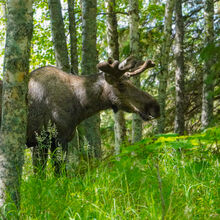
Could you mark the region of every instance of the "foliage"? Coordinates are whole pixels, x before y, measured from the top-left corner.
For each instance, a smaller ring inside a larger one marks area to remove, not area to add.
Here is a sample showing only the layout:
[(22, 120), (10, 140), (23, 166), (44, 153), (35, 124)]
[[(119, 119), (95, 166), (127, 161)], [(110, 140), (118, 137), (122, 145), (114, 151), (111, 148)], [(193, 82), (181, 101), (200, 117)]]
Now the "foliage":
[(53, 49), (53, 45), (50, 27), (50, 23), (49, 10), (47, 1), (43, 0), (35, 0), (34, 3), (33, 7), (34, 11), (34, 29), (32, 41), (31, 62), (31, 68), (32, 70), (42, 66), (49, 65), (55, 65), (55, 59)]
[[(202, 98), (202, 73), (205, 59), (214, 58), (216, 61), (212, 69), (216, 74), (214, 101), (214, 114), (216, 125), (218, 122), (218, 112), (220, 107), (219, 96), (220, 92), (219, 81), (219, 39), (218, 35), (219, 29), (219, 14), (215, 12), (215, 44), (204, 48), (204, 2), (193, 0), (183, 2), (183, 9), (185, 32), (184, 40), (185, 58), (185, 96), (186, 104), (185, 108), (186, 132), (191, 133), (199, 131), (201, 123), (200, 117)], [(164, 1), (144, 1), (140, 0), (139, 2), (140, 14), (139, 12), (140, 22), (139, 26), (140, 32), (141, 56), (145, 59), (149, 58), (155, 60), (156, 66), (152, 71), (142, 74), (141, 82), (142, 88), (152, 94), (157, 95), (158, 85), (157, 76), (161, 70), (160, 62), (161, 54), (161, 44), (163, 36), (164, 12), (165, 6)], [(55, 65), (55, 59), (53, 49), (53, 44), (51, 35), (48, 4), (46, 0), (34, 0), (34, 32), (32, 44), (31, 70), (43, 65)], [(128, 56), (130, 52), (129, 39), (129, 6), (128, 1), (120, 0), (116, 1), (120, 50), (120, 55), (121, 59)], [(99, 53), (99, 60), (103, 60), (107, 58), (106, 22), (106, 3), (103, 1), (97, 1), (97, 49)], [(170, 53), (170, 69), (168, 82), (167, 101), (167, 117), (166, 132), (173, 131), (173, 124), (175, 113), (175, 85), (174, 74), (176, 66), (174, 60), (174, 55), (172, 50)], [(77, 31), (78, 51), (79, 65), (81, 62), (82, 34), (81, 9), (80, 0), (75, 0), (75, 10)], [(69, 48), (69, 38), (67, 0), (62, 1), (63, 15), (65, 23), (66, 34)], [(4, 44), (4, 31), (0, 31), (0, 65), (3, 66)], [(5, 19), (1, 15), (0, 22), (0, 28), (4, 30)], [(1, 1), (2, 8), (0, 9), (3, 15), (3, 8), (5, 1)], [(173, 29), (173, 40), (175, 33)]]
[[(8, 213), (8, 219), (12, 219), (18, 216), (23, 219), (160, 219), (164, 214), (169, 219), (220, 219), (219, 171), (220, 127), (211, 128), (201, 133), (190, 136), (178, 136), (174, 134), (168, 134), (149, 137), (133, 145), (123, 146), (121, 154), (117, 158), (108, 156), (113, 148), (114, 139), (113, 132), (113, 121), (111, 111), (107, 111), (102, 114), (101, 130), (105, 159), (100, 163), (96, 161), (87, 161), (81, 157), (73, 178), (63, 176), (59, 178), (54, 177), (52, 173), (52, 166), (49, 159), (46, 179), (40, 179), (33, 176), (32, 169), (30, 151), (26, 150), (26, 163), (24, 168), (21, 192), (22, 197), (21, 210)], [(204, 46), (204, 6), (202, 1), (191, 0), (183, 2), (183, 9), (185, 29), (184, 45), (185, 53), (185, 69), (186, 73), (185, 86), (185, 94), (186, 104), (185, 108), (186, 128), (186, 133), (194, 133), (200, 129), (201, 96), (202, 92), (202, 74), (204, 61), (212, 58), (216, 60), (211, 69), (216, 74), (214, 98), (215, 96), (214, 108), (215, 124), (219, 124), (220, 98), (220, 70), (219, 27), (219, 14), (215, 14), (215, 44)], [(161, 69), (160, 62), (164, 20), (164, 1), (139, 1), (141, 56), (145, 59), (151, 58), (157, 63), (155, 69), (141, 75), (141, 87), (156, 97), (158, 86), (157, 76)], [(32, 45), (31, 70), (44, 65), (55, 65), (55, 59), (51, 34), (48, 4), (46, 0), (34, 0), (34, 31)], [(128, 1), (118, 0), (116, 6), (120, 46), (120, 58), (128, 57), (130, 52), (129, 39), (129, 12)], [(106, 20), (106, 10), (104, 1), (98, 1), (97, 28), (97, 49), (99, 53), (99, 60), (107, 59)], [(175, 112), (175, 83), (174, 76), (175, 66), (173, 51), (170, 51), (170, 70), (168, 82), (167, 117), (166, 132), (172, 131)], [(4, 0), (0, 0), (0, 76), (2, 71), (3, 65), (5, 30)], [(80, 0), (75, 0), (79, 64), (81, 61), (82, 35), (81, 9)], [(68, 20), (67, 1), (63, 0), (62, 4), (67, 40), (69, 36), (68, 29)], [(144, 135), (148, 136), (154, 133), (155, 122), (145, 123)], [(131, 124), (130, 115), (126, 114), (128, 141), (131, 130)], [(5, 206), (14, 206), (11, 202)], [(42, 138), (41, 145), (45, 144)], [(165, 211), (163, 207), (164, 200)]]
[[(172, 134), (157, 135), (130, 146), (124, 146), (119, 160), (113, 157), (108, 158), (100, 163), (90, 161), (87, 163), (81, 161), (74, 178), (70, 178), (63, 176), (59, 178), (55, 178), (48, 167), (47, 179), (41, 179), (34, 177), (31, 171), (30, 158), (30, 154), (28, 150), (26, 153), (27, 161), (25, 166), (21, 189), (22, 191), (21, 209), (18, 213), (15, 209), (14, 215), (19, 215), (21, 219), (161, 219), (163, 214), (168, 219), (216, 219), (220, 218), (219, 171), (220, 127), (214, 127), (202, 133), (189, 136), (179, 136)], [(83, 173), (79, 166), (84, 166), (84, 173)], [(161, 204), (164, 203), (164, 210)]]

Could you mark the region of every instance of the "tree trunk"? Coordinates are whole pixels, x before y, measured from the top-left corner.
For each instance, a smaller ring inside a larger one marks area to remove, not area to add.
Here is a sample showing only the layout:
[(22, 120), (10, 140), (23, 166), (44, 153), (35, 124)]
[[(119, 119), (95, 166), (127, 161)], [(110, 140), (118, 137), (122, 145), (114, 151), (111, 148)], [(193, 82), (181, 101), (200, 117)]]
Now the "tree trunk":
[[(93, 74), (97, 72), (96, 66), (98, 61), (96, 46), (96, 35), (97, 29), (96, 22), (97, 4), (97, 0), (82, 0), (82, 74), (85, 75)], [(84, 128), (85, 128), (86, 138), (88, 142), (89, 148), (89, 156), (91, 157), (95, 156), (97, 158), (101, 158), (101, 148), (100, 125), (100, 118), (99, 114), (91, 117), (83, 122)]]
[(117, 21), (117, 17), (115, 13), (115, 0), (107, 0), (107, 14), (108, 12), (107, 19), (107, 38), (108, 44), (109, 56), (116, 60), (119, 60), (119, 47), (118, 36), (117, 25), (118, 27)]
[[(71, 73), (74, 74), (78, 75), (79, 74), (78, 67), (78, 60), (77, 39), (76, 27), (75, 16), (75, 1), (73, 0), (68, 0), (68, 5), (69, 25), (70, 46), (70, 55)], [(70, 175), (74, 174), (74, 168), (79, 164), (80, 158), (79, 158), (81, 153), (82, 154), (84, 150), (83, 147), (84, 143), (83, 138), (83, 131), (82, 133), (83, 128), (82, 125), (78, 125), (76, 129), (75, 135), (72, 141), (69, 143), (68, 148), (68, 162), (67, 166), (68, 174)]]
[(75, 1), (73, 0), (68, 0), (68, 7), (69, 21), (69, 25), (70, 43), (70, 53), (71, 61), (70, 59), (71, 67), (71, 73), (79, 75), (78, 74), (78, 59), (77, 42), (76, 30), (75, 13)]
[(5, 201), (7, 200), (6, 195), (15, 202), (16, 205), (19, 209), (20, 199), (20, 183), (22, 172), (22, 168), (24, 160), (24, 150), (26, 142), (26, 133), (27, 115), (26, 100), (29, 65), (30, 48), (32, 35), (33, 22), (32, 0), (22, 0), (18, 1), (14, 0), (8, 0), (7, 5), (7, 24), (6, 43), (4, 64), (3, 85), (2, 121), (0, 139), (0, 207), (4, 205)]
[(165, 122), (166, 118), (165, 113), (166, 109), (166, 93), (168, 76), (169, 56), (170, 49), (171, 43), (172, 23), (172, 17), (174, 5), (174, 0), (167, 0), (165, 11), (165, 17), (164, 28), (163, 33), (164, 31), (163, 42), (161, 52), (161, 71), (158, 77), (159, 81), (158, 97), (158, 101), (160, 105), (160, 117), (158, 120), (158, 126), (157, 124), (158, 133), (164, 133), (165, 127)]
[(176, 112), (175, 119), (174, 132), (179, 134), (182, 135), (184, 134), (185, 125), (184, 116), (185, 103), (184, 98), (184, 74), (185, 76), (184, 69), (184, 48), (183, 44), (184, 34), (184, 27), (182, 13), (182, 0), (176, 0), (175, 8), (176, 16), (176, 43), (175, 48), (176, 68), (176, 74), (175, 78), (176, 88)]
[[(118, 41), (117, 22), (117, 18), (115, 12), (115, 0), (108, 0), (107, 3), (107, 13), (108, 11), (107, 20), (107, 36), (109, 51), (109, 56), (113, 58), (115, 60), (119, 60), (119, 45)], [(114, 124), (115, 144), (115, 153), (116, 155), (120, 153), (120, 146), (125, 140), (126, 133), (126, 129), (124, 115), (123, 111), (119, 111), (116, 113), (114, 113), (114, 118), (115, 124)]]
[(62, 70), (66, 72), (70, 72), (70, 67), (69, 63), (67, 46), (65, 33), (64, 24), (62, 16), (61, 5), (60, 0), (48, 0), (49, 7), (50, 11), (50, 17), (51, 23), (52, 35), (54, 46), (56, 62), (57, 67), (61, 68)]
[[(64, 24), (62, 14), (62, 10), (60, 0), (48, 0), (48, 3), (50, 11), (51, 30), (52, 34), (54, 50), (56, 61), (56, 66), (64, 71), (69, 73), (70, 72), (70, 68), (68, 56), (68, 52), (66, 40)], [(47, 151), (42, 151), (39, 146), (35, 146), (32, 153), (32, 157), (35, 174), (36, 172), (37, 171), (43, 171), (42, 174), (45, 175), (44, 170), (46, 166), (47, 161), (48, 153)], [(52, 151), (54, 165), (56, 174), (60, 174), (60, 167), (56, 164), (60, 164), (61, 162), (60, 156), (60, 152), (62, 152), (61, 146), (56, 146), (53, 150), (51, 146), (51, 150)], [(68, 155), (68, 150), (65, 150), (65, 153), (63, 150), (63, 154), (65, 158), (65, 161), (67, 161)], [(65, 149), (64, 145), (63, 147), (62, 145), (63, 149)]]
[[(130, 47), (131, 55), (132, 55), (138, 59), (140, 59), (140, 48), (139, 43), (140, 39), (139, 32), (139, 17), (138, 12), (139, 14), (138, 4), (138, 0), (129, 0), (129, 4), (130, 8), (129, 10), (130, 20)], [(132, 114), (132, 143), (139, 141), (142, 139), (142, 120), (139, 115), (135, 114)], [(140, 87), (140, 78), (139, 76), (132, 80), (137, 87)]]
[[(212, 70), (211, 68), (213, 64), (213, 60), (210, 58), (206, 58), (205, 61), (204, 69), (203, 74), (203, 83), (202, 104), (202, 118), (201, 116), (202, 124), (202, 129), (204, 129), (210, 126), (211, 121), (213, 117), (213, 98), (214, 88), (213, 83), (214, 79)], [(205, 3), (205, 46), (210, 46), (214, 41), (214, 27), (213, 23), (214, 17), (214, 1), (212, 0), (206, 0)]]

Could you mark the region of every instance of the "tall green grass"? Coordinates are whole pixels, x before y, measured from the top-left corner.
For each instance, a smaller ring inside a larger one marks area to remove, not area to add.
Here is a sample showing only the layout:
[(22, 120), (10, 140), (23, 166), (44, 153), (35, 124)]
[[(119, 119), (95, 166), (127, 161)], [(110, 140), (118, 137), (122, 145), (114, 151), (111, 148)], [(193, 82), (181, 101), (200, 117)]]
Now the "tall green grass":
[(59, 178), (54, 177), (49, 168), (46, 179), (37, 178), (32, 174), (31, 167), (30, 156), (28, 152), (25, 166), (23, 179), (21, 187), (21, 211), (16, 211), (7, 216), (19, 215), (20, 219), (43, 219), (118, 219), (199, 219), (220, 219), (220, 177), (219, 166), (220, 128), (212, 128), (201, 134), (190, 136), (178, 137), (172, 134), (162, 135), (146, 139), (134, 145), (128, 146), (124, 146), (119, 161), (113, 157), (101, 162), (90, 164), (83, 164), (84, 172), (80, 168), (75, 170), (75, 177), (70, 178), (63, 176)]

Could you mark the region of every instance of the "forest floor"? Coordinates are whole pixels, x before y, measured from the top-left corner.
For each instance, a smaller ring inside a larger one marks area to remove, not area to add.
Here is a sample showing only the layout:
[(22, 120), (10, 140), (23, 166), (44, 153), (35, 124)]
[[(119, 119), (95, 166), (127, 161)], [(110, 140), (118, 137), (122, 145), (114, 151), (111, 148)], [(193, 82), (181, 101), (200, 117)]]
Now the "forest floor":
[(13, 216), (19, 215), (20, 219), (40, 219), (44, 220), (51, 219), (133, 219), (179, 219), (220, 219), (220, 171), (219, 167), (220, 145), (220, 127), (208, 129), (208, 130), (202, 133), (191, 136), (177, 136), (173, 134), (160, 135), (145, 139), (134, 145), (123, 147), (122, 153), (117, 158), (111, 157), (101, 162), (82, 162), (75, 171), (75, 176), (70, 178), (64, 175), (58, 178), (53, 176), (49, 167), (46, 178), (37, 178), (33, 175), (31, 161), (30, 152), (26, 151), (26, 161), (24, 169), (21, 190), (21, 210), (9, 214)]

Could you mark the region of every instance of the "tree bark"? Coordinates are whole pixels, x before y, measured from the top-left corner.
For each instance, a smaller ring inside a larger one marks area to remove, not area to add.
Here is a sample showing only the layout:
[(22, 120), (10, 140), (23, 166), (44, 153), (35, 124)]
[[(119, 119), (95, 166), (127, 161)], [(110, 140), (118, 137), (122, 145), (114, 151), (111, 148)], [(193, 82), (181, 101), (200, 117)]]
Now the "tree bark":
[[(138, 4), (138, 0), (129, 0), (129, 4), (130, 10), (129, 8), (130, 22), (130, 47), (131, 55), (132, 55), (138, 59), (140, 59), (140, 47), (139, 43), (140, 39), (139, 26), (139, 14), (138, 16), (139, 11)], [(142, 139), (142, 120), (139, 115), (136, 114), (132, 114), (132, 143), (139, 141)], [(140, 78), (139, 76), (134, 79), (133, 78), (133, 83), (138, 87), (140, 87)]]
[[(96, 45), (96, 37), (97, 27), (96, 22), (97, 4), (97, 0), (82, 0), (82, 74), (85, 75), (93, 74), (97, 72), (97, 68), (96, 67), (98, 59)], [(91, 117), (83, 122), (84, 128), (85, 128), (86, 138), (88, 142), (89, 150), (89, 156), (99, 158), (101, 157), (101, 148), (100, 125), (100, 118), (99, 114)]]
[(182, 14), (182, 0), (176, 0), (175, 8), (176, 16), (176, 40), (175, 49), (176, 69), (175, 79), (176, 89), (176, 112), (175, 117), (174, 132), (179, 134), (182, 135), (184, 134), (185, 125), (184, 116), (185, 103), (184, 98), (184, 74), (185, 76), (184, 69), (184, 48), (183, 44), (184, 36), (184, 26)]
[[(50, 13), (51, 29), (53, 42), (54, 50), (56, 61), (56, 66), (66, 72), (70, 73), (70, 67), (69, 62), (67, 45), (66, 40), (64, 24), (62, 14), (62, 10), (60, 0), (48, 0), (48, 2)], [(48, 153), (47, 151), (42, 151), (39, 146), (35, 146), (32, 152), (32, 159), (35, 173), (40, 172), (37, 174), (45, 175), (44, 171), (46, 166), (47, 161)], [(55, 170), (56, 174), (60, 174), (60, 168), (57, 164), (56, 166), (55, 164), (61, 163), (60, 156), (58, 152), (62, 152), (61, 147), (57, 145), (55, 148), (52, 153)], [(68, 157), (68, 150), (65, 150), (65, 153), (63, 150), (63, 154), (64, 156), (66, 161)], [(62, 148), (65, 149), (64, 145), (63, 144)], [(51, 146), (51, 151), (52, 151), (52, 147)]]
[(166, 113), (165, 115), (166, 109), (166, 93), (168, 76), (169, 56), (170, 49), (171, 43), (172, 23), (172, 17), (174, 5), (174, 0), (167, 0), (165, 11), (165, 17), (164, 28), (163, 32), (164, 32), (162, 48), (161, 49), (161, 71), (158, 77), (159, 81), (158, 97), (158, 101), (160, 105), (160, 117), (157, 124), (158, 133), (164, 133), (165, 127)]
[(57, 67), (61, 68), (62, 70), (66, 72), (70, 72), (70, 68), (68, 56), (68, 52), (66, 40), (64, 24), (62, 15), (61, 6), (60, 0), (48, 0), (49, 7), (50, 11), (50, 15), (51, 25), (52, 35), (55, 53), (56, 63)]
[(108, 51), (109, 56), (116, 60), (119, 60), (119, 47), (118, 36), (117, 25), (118, 27), (117, 21), (117, 17), (115, 11), (115, 0), (107, 0), (107, 35), (108, 47), (109, 53)]
[(26, 142), (26, 133), (27, 115), (26, 100), (29, 65), (29, 61), (33, 24), (32, 0), (22, 0), (18, 1), (14, 0), (7, 0), (7, 23), (6, 42), (4, 63), (3, 86), (2, 120), (0, 138), (0, 207), (2, 207), (8, 198), (12, 199), (18, 208), (20, 204), (20, 183), (22, 172), (22, 168), (24, 160), (24, 150)]
[[(107, 13), (108, 11), (107, 20), (107, 36), (109, 56), (113, 58), (115, 60), (119, 60), (119, 49), (118, 36), (117, 25), (118, 27), (117, 21), (117, 17), (115, 13), (115, 0), (108, 0), (107, 3)], [(124, 115), (123, 111), (119, 111), (116, 113), (114, 113), (114, 120), (115, 124), (114, 125), (115, 145), (115, 153), (116, 155), (120, 153), (120, 145), (125, 141), (126, 131), (126, 127), (125, 122)]]
[[(203, 74), (203, 82), (202, 103), (202, 115), (201, 119), (202, 123), (202, 129), (204, 129), (210, 126), (213, 116), (213, 99), (214, 87), (213, 83), (214, 79), (214, 73), (213, 73), (211, 68), (213, 64), (213, 60), (210, 58), (206, 58), (205, 61), (204, 69)], [(205, 3), (205, 46), (207, 47), (211, 45), (214, 41), (214, 1), (212, 0), (206, 0)]]
[[(77, 75), (79, 74), (78, 66), (78, 62), (77, 35), (76, 29), (75, 12), (75, 1), (73, 0), (68, 0), (68, 5), (69, 25), (70, 46), (70, 59), (71, 73)], [(84, 135), (82, 131), (83, 131), (83, 126), (78, 124), (73, 140), (69, 143), (68, 148), (68, 161), (67, 165), (68, 175), (71, 175), (70, 176), (74, 174), (74, 168), (78, 165), (80, 160), (79, 156), (83, 153), (84, 149), (83, 147), (84, 145), (83, 137)]]
[(75, 12), (75, 1), (73, 0), (68, 0), (68, 7), (69, 21), (69, 25), (70, 43), (70, 54), (71, 60), (70, 58), (71, 69), (71, 73), (79, 75), (78, 74), (78, 58), (77, 41), (76, 29)]

